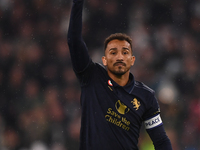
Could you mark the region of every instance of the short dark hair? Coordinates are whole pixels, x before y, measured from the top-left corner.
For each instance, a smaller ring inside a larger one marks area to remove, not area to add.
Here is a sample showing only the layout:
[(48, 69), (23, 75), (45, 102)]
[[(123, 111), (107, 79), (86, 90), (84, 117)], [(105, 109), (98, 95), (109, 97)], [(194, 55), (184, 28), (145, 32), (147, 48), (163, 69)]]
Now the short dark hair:
[(131, 47), (131, 51), (133, 51), (132, 48), (132, 41), (131, 37), (124, 33), (114, 33), (116, 34), (111, 34), (110, 36), (105, 39), (104, 44), (104, 49), (105, 51), (109, 42), (116, 39), (121, 41), (125, 41), (124, 40), (128, 42), (129, 43)]

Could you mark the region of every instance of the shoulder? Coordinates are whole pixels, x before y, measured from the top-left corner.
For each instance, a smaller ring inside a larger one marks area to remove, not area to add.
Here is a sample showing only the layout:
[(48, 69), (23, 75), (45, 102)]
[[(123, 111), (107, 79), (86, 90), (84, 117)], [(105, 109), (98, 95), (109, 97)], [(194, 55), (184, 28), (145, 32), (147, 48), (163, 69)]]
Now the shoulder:
[(89, 62), (88, 64), (84, 70), (80, 72), (76, 72), (75, 70), (75, 73), (80, 74), (84, 74), (88, 72), (93, 72), (94, 70), (94, 72), (98, 70), (106, 71), (104, 70), (106, 70), (104, 66), (102, 64), (91, 61), (90, 60), (90, 64)]
[(102, 64), (93, 62), (91, 60), (91, 62), (86, 68), (83, 72), (80, 73), (80, 75), (87, 76), (91, 76), (92, 77), (97, 75), (106, 74), (106, 70), (104, 66)]
[(97, 79), (103, 78), (106, 74), (106, 70), (104, 66), (98, 63), (94, 63), (92, 60), (87, 67), (81, 72), (77, 73), (76, 71), (76, 75), (79, 80), (79, 83), (80, 81), (82, 87), (90, 84), (92, 80), (97, 81)]
[(105, 66), (103, 64), (99, 63), (95, 63), (96, 66), (104, 70), (106, 70)]
[(135, 80), (135, 85), (134, 85), (136, 89), (140, 90), (142, 93), (146, 93), (153, 94), (155, 93), (155, 91), (142, 82), (136, 81)]
[(95, 68), (97, 72), (107, 73), (105, 72), (107, 72), (105, 66), (104, 66), (100, 63), (94, 63)]

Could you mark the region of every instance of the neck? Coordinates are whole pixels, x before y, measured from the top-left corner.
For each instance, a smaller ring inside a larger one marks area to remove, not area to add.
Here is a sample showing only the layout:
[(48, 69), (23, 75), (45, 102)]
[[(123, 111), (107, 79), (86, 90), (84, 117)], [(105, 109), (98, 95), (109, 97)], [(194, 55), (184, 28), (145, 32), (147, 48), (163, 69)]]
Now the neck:
[(123, 86), (127, 85), (129, 82), (129, 71), (127, 72), (123, 75), (116, 75), (110, 72), (108, 72), (109, 77), (117, 83), (118, 85)]

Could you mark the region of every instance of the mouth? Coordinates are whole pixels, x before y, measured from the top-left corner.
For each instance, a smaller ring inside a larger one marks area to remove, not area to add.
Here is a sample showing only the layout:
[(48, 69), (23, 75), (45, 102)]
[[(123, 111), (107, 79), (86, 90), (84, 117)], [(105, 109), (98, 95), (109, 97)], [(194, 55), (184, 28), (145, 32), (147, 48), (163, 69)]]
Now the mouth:
[(122, 62), (117, 62), (113, 64), (115, 65), (113, 66), (126, 66), (126, 64)]

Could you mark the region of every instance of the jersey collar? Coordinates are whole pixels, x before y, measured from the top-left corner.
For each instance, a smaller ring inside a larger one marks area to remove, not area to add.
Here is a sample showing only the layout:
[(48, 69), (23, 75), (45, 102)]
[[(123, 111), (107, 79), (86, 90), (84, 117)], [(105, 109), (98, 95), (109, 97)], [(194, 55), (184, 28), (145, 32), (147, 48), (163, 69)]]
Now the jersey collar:
[(113, 80), (111, 79), (107, 81), (110, 82), (110, 83), (114, 88), (121, 87), (128, 93), (131, 94), (134, 88), (135, 82), (134, 77), (132, 73), (129, 74), (129, 79), (130, 81), (127, 85), (123, 86), (123, 87), (118, 84)]

